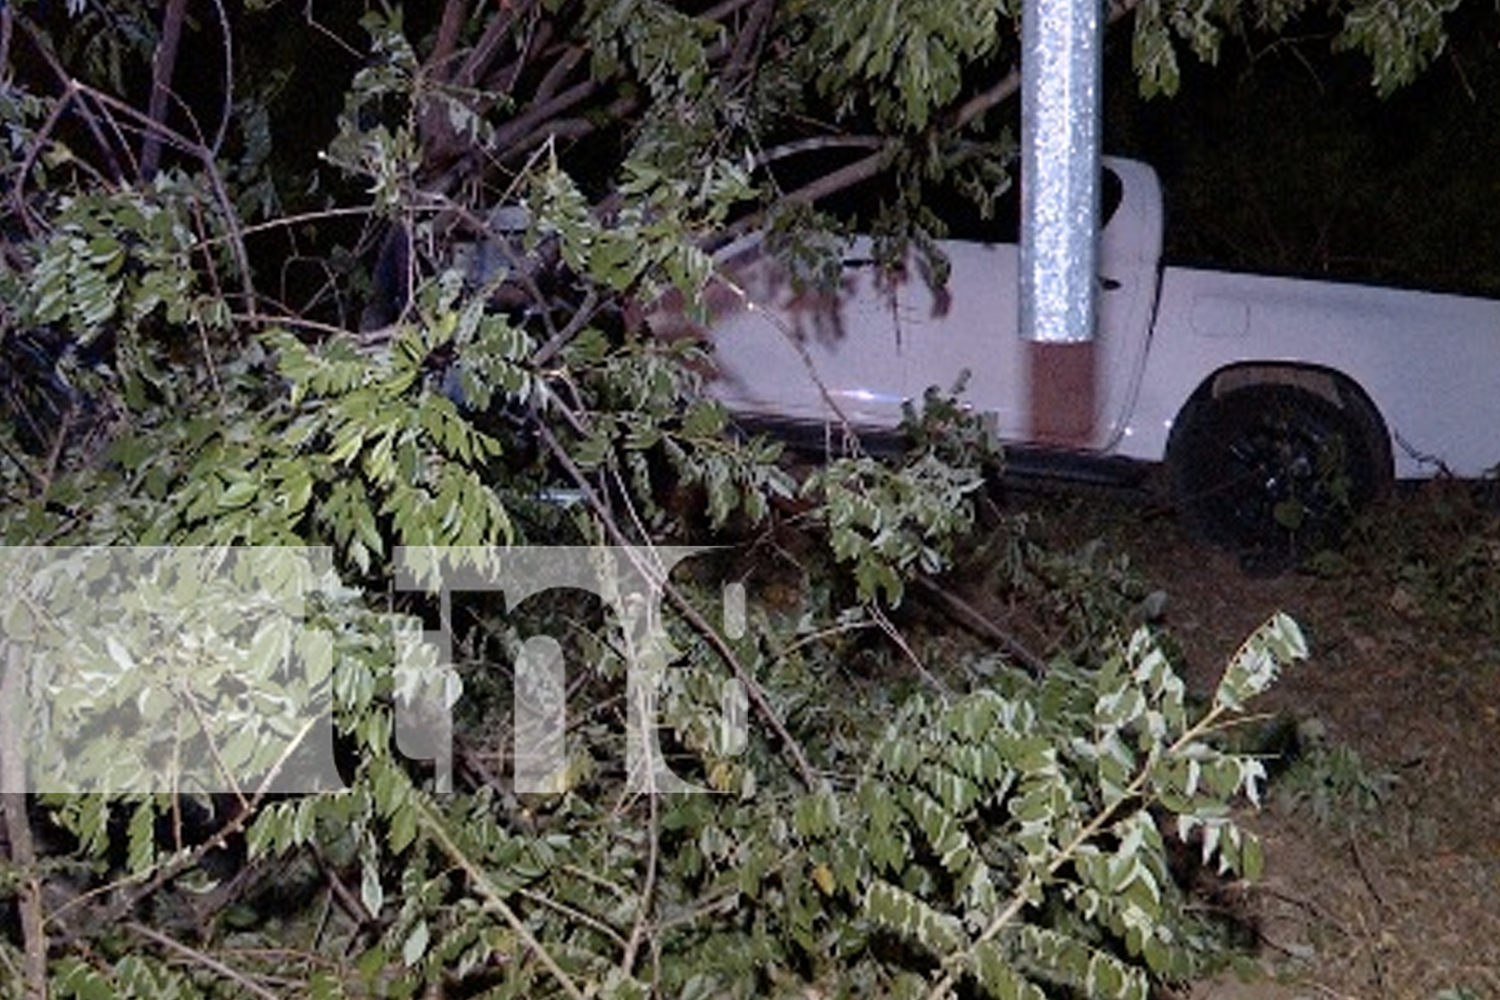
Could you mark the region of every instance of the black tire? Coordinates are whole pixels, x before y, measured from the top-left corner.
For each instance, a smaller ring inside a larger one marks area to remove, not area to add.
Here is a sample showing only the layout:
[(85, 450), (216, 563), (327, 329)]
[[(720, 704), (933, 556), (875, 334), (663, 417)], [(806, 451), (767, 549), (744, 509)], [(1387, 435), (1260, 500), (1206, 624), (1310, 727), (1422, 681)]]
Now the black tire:
[(1174, 500), (1186, 523), (1200, 535), (1239, 550), (1249, 560), (1273, 569), (1294, 564), (1309, 554), (1339, 547), (1345, 539), (1354, 513), (1385, 491), (1392, 479), (1391, 445), (1383, 424), (1363, 395), (1352, 389), (1341, 390), (1338, 402), (1316, 392), (1289, 385), (1260, 383), (1215, 396), (1201, 391), (1184, 409), (1174, 429), (1167, 456)]

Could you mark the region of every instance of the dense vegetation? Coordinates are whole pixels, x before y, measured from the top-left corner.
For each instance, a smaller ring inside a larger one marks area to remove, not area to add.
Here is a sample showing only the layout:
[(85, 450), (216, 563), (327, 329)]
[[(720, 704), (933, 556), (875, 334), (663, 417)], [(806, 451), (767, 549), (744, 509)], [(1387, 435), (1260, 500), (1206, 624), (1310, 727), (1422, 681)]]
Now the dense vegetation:
[[(870, 222), (894, 238), (929, 239), (923, 186), (956, 178), (982, 206), (1005, 184), (1013, 151), (1014, 5), (942, 2), (664, 4), (647, 0), (448, 1), (434, 10), (213, 3), (76, 0), (0, 7), (4, 212), (0, 262), (4, 511), (5, 788), (27, 764), (94, 788), (192, 754), (267, 775), (285, 764), (276, 723), (327, 710), (346, 792), (285, 797), (269, 782), (208, 796), (189, 782), (143, 794), (6, 795), (0, 996), (1043, 996), (1138, 997), (1216, 962), (1221, 938), (1187, 903), (1173, 844), (1212, 869), (1253, 878), (1259, 849), (1232, 821), (1230, 803), (1260, 790), (1261, 762), (1214, 739), (1304, 646), (1294, 624), (1277, 617), (1247, 641), (1209, 702), (1194, 706), (1145, 623), (1156, 600), (1094, 554), (1040, 550), (989, 493), (999, 457), (941, 394), (912, 416), (908, 450), (879, 461), (849, 435), (796, 477), (777, 443), (743, 435), (700, 392), (702, 347), (651, 338), (640, 314), (668, 292), (694, 303), (724, 232), (764, 224), (818, 277), (821, 195), (884, 171), (895, 195)], [(733, 543), (694, 571), (658, 583), (661, 621), (641, 619), (627, 602), (566, 596), (519, 608), (472, 593), (447, 604), (397, 585), (398, 546), (600, 546), (650, 556), (659, 545)], [(1117, 4), (1144, 92), (1174, 91), (1183, 52), (1211, 61), (1226, 37), (1284, 30), (1302, 3)], [(1339, 4), (1337, 44), (1367, 53), (1377, 89), (1402, 85), (1441, 51), (1444, 4)], [(430, 762), (398, 755), (402, 714), (439, 673), (405, 641), (436, 620), (451, 628), (460, 680), (452, 791)], [(102, 587), (97, 551), (83, 546), (301, 547), (330, 561), (246, 563), (262, 591), (186, 566), (112, 554), (130, 587)], [(545, 791), (517, 787), (511, 709), (523, 700), (568, 700), (567, 760)], [(518, 691), (516, 664), (537, 635), (557, 637), (574, 673), (565, 690)], [(113, 719), (177, 719), (170, 746), (149, 743), (150, 727), (91, 733), (49, 758), (56, 737), (107, 710)], [(1025, 641), (951, 592), (958, 562), (968, 583), (1032, 623)], [(327, 667), (328, 705), (282, 667), (290, 652)], [(317, 596), (293, 630), (275, 600), (307, 578)], [(670, 638), (670, 657), (645, 661), (632, 646), (653, 625)], [(668, 769), (712, 794), (659, 794)], [(495, 206), (524, 206), (519, 232), (500, 231)], [(665, 754), (641, 772), (623, 768), (643, 744)], [(838, 153), (829, 171), (796, 164), (818, 151)]]

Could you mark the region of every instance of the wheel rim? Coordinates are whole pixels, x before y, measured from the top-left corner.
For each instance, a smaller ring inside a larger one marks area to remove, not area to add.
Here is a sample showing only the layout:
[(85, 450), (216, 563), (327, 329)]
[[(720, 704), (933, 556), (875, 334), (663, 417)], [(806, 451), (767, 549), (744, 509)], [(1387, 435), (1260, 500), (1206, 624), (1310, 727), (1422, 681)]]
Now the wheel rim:
[(1274, 412), (1231, 432), (1224, 446), (1228, 464), (1224, 485), (1224, 512), (1239, 542), (1263, 544), (1284, 537), (1291, 546), (1328, 543), (1347, 517), (1350, 507), (1350, 485), (1343, 435), (1303, 413)]

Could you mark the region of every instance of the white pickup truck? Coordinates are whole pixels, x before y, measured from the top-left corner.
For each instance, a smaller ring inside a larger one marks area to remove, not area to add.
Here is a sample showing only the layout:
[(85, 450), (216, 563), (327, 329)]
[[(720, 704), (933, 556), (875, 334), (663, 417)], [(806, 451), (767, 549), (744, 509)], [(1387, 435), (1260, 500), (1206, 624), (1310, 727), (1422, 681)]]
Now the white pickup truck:
[(842, 278), (834, 292), (802, 292), (754, 236), (722, 253), (725, 277), (710, 295), (715, 395), (741, 417), (795, 432), (890, 431), (901, 422), (903, 404), (962, 383), (961, 401), (991, 421), (1014, 466), (1049, 458), (1066, 469), (1166, 467), (1174, 500), (1193, 523), (1230, 543), (1251, 546), (1313, 537), (1398, 479), (1446, 473), (1481, 477), (1500, 461), (1500, 302), (1395, 289), (1162, 266), (1163, 198), (1155, 172), (1139, 161), (1105, 159), (1097, 329), (1092, 346), (1042, 348), (1022, 339), (1018, 327), (1018, 250), (1012, 233), (984, 229), (976, 218), (957, 219), (962, 238), (939, 243), (952, 268), (945, 287), (934, 291), (911, 261), (896, 270), (873, 261), (868, 239), (842, 245)]

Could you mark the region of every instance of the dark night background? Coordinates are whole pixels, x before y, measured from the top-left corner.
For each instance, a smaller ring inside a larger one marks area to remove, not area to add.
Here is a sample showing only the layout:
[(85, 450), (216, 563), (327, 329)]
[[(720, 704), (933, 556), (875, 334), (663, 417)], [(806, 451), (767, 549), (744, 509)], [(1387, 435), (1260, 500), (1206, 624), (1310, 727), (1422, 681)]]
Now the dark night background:
[(1279, 273), (1329, 277), (1500, 296), (1500, 31), (1491, 8), (1451, 17), (1449, 47), (1416, 84), (1382, 100), (1370, 82), (1370, 63), (1358, 53), (1330, 54), (1331, 31), (1307, 26), (1297, 40), (1263, 41), (1259, 50), (1241, 40), (1227, 39), (1219, 65), (1208, 68), (1185, 56), (1183, 85), (1175, 98), (1140, 99), (1129, 74), (1129, 31), (1112, 33), (1106, 47), (1105, 149), (1146, 160), (1159, 168), (1167, 196), (1167, 254), (1175, 262)]

